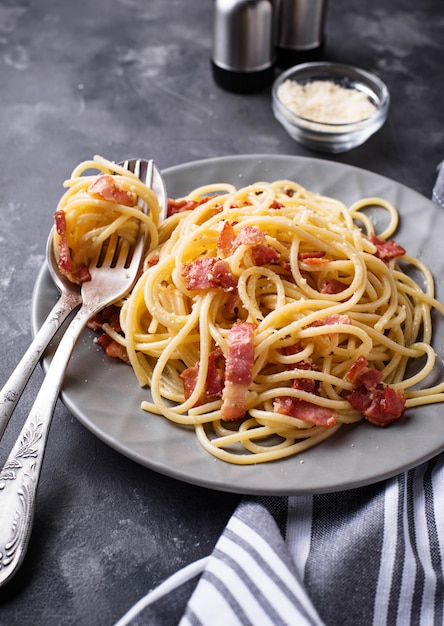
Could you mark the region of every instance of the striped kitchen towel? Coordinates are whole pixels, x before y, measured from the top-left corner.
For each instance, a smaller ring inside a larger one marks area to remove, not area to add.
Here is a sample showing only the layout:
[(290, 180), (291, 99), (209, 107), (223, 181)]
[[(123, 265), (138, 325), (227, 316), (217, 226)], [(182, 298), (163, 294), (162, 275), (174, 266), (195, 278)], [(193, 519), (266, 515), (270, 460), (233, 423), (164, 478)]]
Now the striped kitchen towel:
[(337, 493), (302, 496), (259, 498), (244, 498), (231, 518), (211, 555), (183, 569), (145, 597), (118, 622), (118, 626), (170, 626), (223, 626), (306, 626), (373, 626), (442, 625), (444, 620), (444, 454), (394, 478), (375, 485)]

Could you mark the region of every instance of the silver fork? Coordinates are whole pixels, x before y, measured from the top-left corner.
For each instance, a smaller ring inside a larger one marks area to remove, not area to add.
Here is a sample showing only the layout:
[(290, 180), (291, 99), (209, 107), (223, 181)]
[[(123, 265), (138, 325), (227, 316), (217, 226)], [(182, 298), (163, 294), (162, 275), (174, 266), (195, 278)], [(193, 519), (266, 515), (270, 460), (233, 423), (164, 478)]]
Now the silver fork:
[(141, 263), (145, 240), (144, 228), (142, 228), (136, 244), (132, 247), (126, 242), (116, 237), (111, 238), (105, 243), (97, 257), (90, 267), (91, 281), (83, 283), (81, 291), (83, 303), (61, 339), (32, 408), (0, 474), (0, 586), (6, 583), (14, 574), (23, 560), (28, 544), (32, 528), (37, 488), (45, 449), (55, 405), (62, 385), (68, 363), (77, 340), (88, 321), (106, 306), (119, 300), (130, 290), (136, 279)]
[[(52, 338), (70, 313), (81, 304), (81, 296), (79, 286), (69, 282), (61, 273), (52, 273), (52, 278), (60, 292), (60, 296), (23, 356), (0, 391), (0, 439), (1, 439), (17, 403), (31, 375), (43, 353)], [(47, 259), (53, 258), (53, 240), (54, 228), (52, 228), (47, 241)], [(47, 263), (50, 270), (56, 264), (55, 259), (53, 264)]]

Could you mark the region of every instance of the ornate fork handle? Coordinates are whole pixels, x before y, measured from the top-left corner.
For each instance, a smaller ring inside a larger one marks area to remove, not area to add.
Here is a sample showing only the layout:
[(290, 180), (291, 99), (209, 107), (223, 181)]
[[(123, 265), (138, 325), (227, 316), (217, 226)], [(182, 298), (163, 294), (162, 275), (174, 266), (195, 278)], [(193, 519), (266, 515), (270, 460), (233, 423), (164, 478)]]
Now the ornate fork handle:
[(66, 295), (62, 294), (56, 303), (25, 353), (5, 384), (0, 392), (0, 439), (1, 439), (11, 416), (18, 401), (31, 375), (48, 344), (69, 314), (80, 304), (81, 298), (80, 293), (71, 293)]
[(37, 396), (20, 434), (0, 474), (0, 587), (15, 573), (20, 565), (26, 552), (32, 528), (37, 490), (47, 439), (54, 409), (63, 381), (67, 365), (77, 340), (89, 319), (95, 312), (94, 307), (83, 305), (71, 322), (59, 344)]

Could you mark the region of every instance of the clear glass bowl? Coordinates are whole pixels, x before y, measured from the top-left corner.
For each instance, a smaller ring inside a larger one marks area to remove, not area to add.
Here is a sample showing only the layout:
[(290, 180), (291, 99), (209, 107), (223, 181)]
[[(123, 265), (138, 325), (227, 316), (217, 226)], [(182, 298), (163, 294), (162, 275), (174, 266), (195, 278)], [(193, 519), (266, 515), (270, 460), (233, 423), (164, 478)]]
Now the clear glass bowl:
[[(390, 101), (390, 96), (387, 88), (383, 81), (375, 75), (355, 67), (341, 64), (326, 62), (316, 62), (297, 65), (285, 71), (277, 77), (272, 88), (272, 107), (275, 117), (283, 126), (291, 137), (312, 150), (327, 153), (338, 153), (347, 151), (362, 144), (373, 134), (379, 130), (386, 120)], [(294, 81), (303, 85), (315, 81), (331, 81), (337, 85), (364, 93), (376, 109), (367, 117), (358, 121), (342, 123), (321, 122), (301, 116), (288, 108), (278, 97), (278, 91), (280, 87), (287, 80)]]

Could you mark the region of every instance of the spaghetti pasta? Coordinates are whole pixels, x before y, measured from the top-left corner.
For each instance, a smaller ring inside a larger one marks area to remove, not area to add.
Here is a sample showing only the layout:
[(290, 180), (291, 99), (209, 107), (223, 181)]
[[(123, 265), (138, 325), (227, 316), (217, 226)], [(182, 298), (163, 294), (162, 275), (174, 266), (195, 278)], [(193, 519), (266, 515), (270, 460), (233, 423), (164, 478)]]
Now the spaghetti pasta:
[[(151, 399), (142, 403), (143, 409), (194, 430), (201, 445), (215, 457), (236, 464), (256, 464), (295, 455), (332, 436), (342, 425), (366, 419), (383, 426), (401, 417), (407, 408), (444, 400), (444, 383), (427, 384), (437, 358), (432, 347), (432, 308), (444, 316), (444, 306), (435, 299), (433, 278), (428, 268), (391, 240), (398, 224), (398, 213), (391, 204), (379, 198), (365, 198), (349, 207), (335, 199), (310, 192), (292, 180), (269, 182), (259, 182), (240, 189), (228, 184), (200, 187), (175, 204), (180, 209), (159, 226), (159, 239), (146, 256), (144, 272), (120, 310), (121, 333), (105, 323), (104, 327), (110, 338), (124, 347), (140, 385), (151, 388)], [(366, 208), (377, 207), (387, 212), (389, 224), (378, 234)]]

